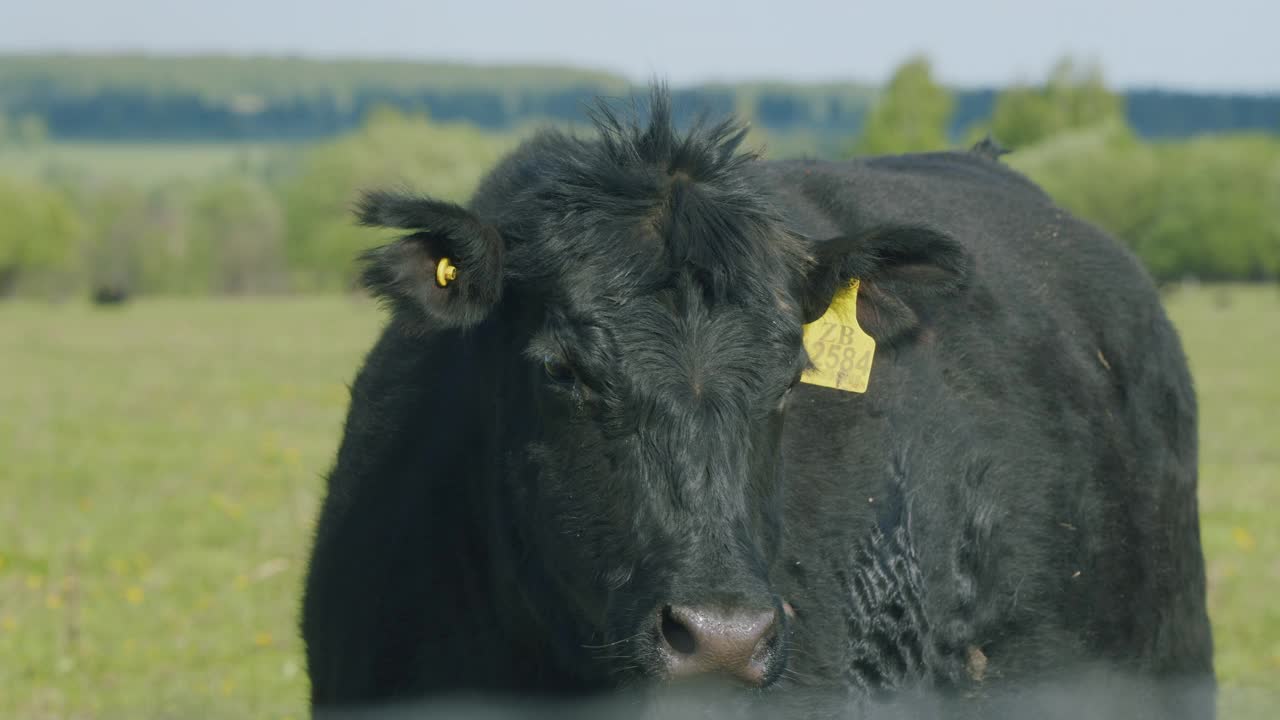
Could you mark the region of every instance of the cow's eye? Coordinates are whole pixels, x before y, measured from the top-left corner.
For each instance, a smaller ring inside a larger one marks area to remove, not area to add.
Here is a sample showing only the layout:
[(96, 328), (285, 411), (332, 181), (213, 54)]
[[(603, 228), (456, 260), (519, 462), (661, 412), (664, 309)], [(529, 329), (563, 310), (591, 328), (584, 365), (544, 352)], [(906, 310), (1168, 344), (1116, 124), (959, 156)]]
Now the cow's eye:
[(558, 384), (565, 385), (573, 385), (576, 381), (576, 376), (571, 366), (559, 358), (552, 355), (545, 355), (543, 361), (544, 371), (549, 379)]

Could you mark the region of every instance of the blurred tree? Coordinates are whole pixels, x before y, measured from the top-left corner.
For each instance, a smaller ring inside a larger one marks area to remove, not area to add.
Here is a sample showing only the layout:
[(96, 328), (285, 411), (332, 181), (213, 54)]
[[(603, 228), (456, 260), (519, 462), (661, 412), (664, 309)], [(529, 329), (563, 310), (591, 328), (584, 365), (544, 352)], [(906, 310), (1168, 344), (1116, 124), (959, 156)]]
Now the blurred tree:
[(0, 297), (11, 296), (25, 276), (45, 271), (67, 270), (73, 261), (75, 245), (79, 238), (81, 227), (73, 207), (61, 193), (41, 185), (0, 178), (0, 259)]
[(1206, 137), (1191, 142), (1143, 144), (1123, 125), (1111, 122), (1079, 130), (1065, 132), (1009, 157), (1010, 164), (1027, 173), (1047, 190), (1057, 202), (1108, 230), (1130, 246), (1157, 280), (1175, 280), (1190, 276), (1211, 280), (1256, 280), (1280, 278), (1280, 142), (1265, 136)]
[[(136, 218), (139, 224), (136, 236), (138, 257), (138, 290), (144, 292), (175, 293), (207, 292), (213, 289), (210, 277), (213, 261), (208, 244), (196, 245), (193, 236), (195, 196), (199, 195), (205, 184), (172, 183), (152, 189), (146, 196), (141, 208), (141, 215)], [(213, 184), (221, 179), (206, 181)]]
[(989, 134), (1007, 148), (1024, 148), (1044, 139), (1059, 129), (1049, 100), (1040, 89), (1026, 86), (1014, 86), (1000, 93), (997, 97), (990, 121), (971, 129), (965, 143), (970, 144)]
[(222, 293), (238, 294), (280, 291), (286, 289), (288, 269), (284, 254), (284, 215), (277, 197), (258, 179), (232, 172), (193, 183), (174, 183), (144, 191), (124, 183), (88, 184), (77, 188), (83, 213), (91, 229), (86, 250), (88, 280), (93, 288), (120, 288), (131, 292), (195, 294)]
[(1139, 253), (1161, 261), (1153, 270), (1179, 276), (1192, 275), (1205, 280), (1273, 280), (1280, 277), (1280, 190), (1280, 143), (1263, 136), (1241, 136), (1226, 138), (1204, 138), (1184, 143), (1155, 146), (1161, 169), (1156, 193), (1161, 203), (1154, 222), (1137, 239)]
[(145, 206), (146, 195), (127, 182), (104, 183), (88, 182), (75, 187), (83, 216), (90, 229), (85, 248), (85, 255), (89, 284), (94, 288), (112, 287), (131, 292), (144, 289), (139, 286), (141, 267), (148, 251), (144, 239), (147, 234)]
[(12, 133), (18, 144), (28, 146), (38, 145), (46, 141), (48, 134), (47, 128), (43, 119), (36, 115), (26, 115), (19, 118), (15, 124)]
[(947, 145), (947, 126), (954, 104), (951, 94), (934, 80), (930, 63), (926, 57), (918, 56), (910, 59), (897, 69), (869, 112), (861, 134), (851, 151), (856, 155), (894, 154), (945, 149)]
[(1124, 123), (1124, 104), (1121, 96), (1107, 89), (1101, 69), (1097, 64), (1080, 65), (1068, 57), (1059, 61), (1051, 71), (1045, 92), (1053, 106), (1063, 129), (1086, 127), (1106, 122)]
[(359, 269), (354, 260), (360, 251), (387, 237), (356, 226), (350, 212), (359, 191), (379, 187), (402, 187), (443, 199), (463, 201), (483, 176), (515, 142), (515, 136), (487, 134), (467, 125), (436, 124), (421, 116), (408, 116), (387, 107), (371, 113), (359, 132), (309, 148), (297, 161), (297, 165), (282, 184), (287, 226), (286, 250), (295, 286), (304, 289), (351, 288)]
[(266, 187), (256, 180), (233, 175), (215, 180), (201, 188), (194, 197), (191, 208), (191, 245), (197, 250), (194, 254), (211, 260), (206, 270), (211, 288), (217, 292), (235, 294), (281, 291), (287, 286), (287, 271), (284, 249), (284, 215), (279, 203)]
[(979, 126), (970, 131), (968, 140), (973, 141), (990, 132), (1000, 143), (1011, 148), (1023, 148), (1065, 131), (1110, 123), (1123, 125), (1125, 121), (1123, 99), (1106, 88), (1101, 71), (1096, 65), (1080, 66), (1068, 57), (1055, 64), (1044, 87), (1016, 86), (998, 94), (989, 124)]

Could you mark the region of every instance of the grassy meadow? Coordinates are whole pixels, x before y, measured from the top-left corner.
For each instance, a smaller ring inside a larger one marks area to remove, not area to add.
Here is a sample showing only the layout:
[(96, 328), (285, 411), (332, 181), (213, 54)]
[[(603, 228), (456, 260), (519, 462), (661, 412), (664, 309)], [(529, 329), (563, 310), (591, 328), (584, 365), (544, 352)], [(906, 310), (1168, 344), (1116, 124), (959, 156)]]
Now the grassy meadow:
[[(383, 320), (375, 304), (350, 297), (237, 300), (146, 299), (117, 309), (15, 302), (0, 305), (0, 627), (0, 718), (304, 718), (306, 683), (295, 619), (302, 573), (324, 474), (335, 450), (347, 398), (346, 386)], [(1275, 287), (1206, 286), (1177, 289), (1167, 299), (1190, 355), (1201, 399), (1203, 533), (1208, 559), (1225, 717), (1273, 717), (1280, 677), (1280, 414), (1280, 291)]]

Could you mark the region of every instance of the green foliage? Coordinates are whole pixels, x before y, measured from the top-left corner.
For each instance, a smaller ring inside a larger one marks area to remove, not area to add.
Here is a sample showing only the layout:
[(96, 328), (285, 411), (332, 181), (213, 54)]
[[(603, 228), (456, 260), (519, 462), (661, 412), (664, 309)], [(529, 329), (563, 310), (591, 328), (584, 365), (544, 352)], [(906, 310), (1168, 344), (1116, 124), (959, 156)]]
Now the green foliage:
[[(55, 279), (63, 291), (110, 284), (141, 293), (197, 294), (350, 289), (358, 271), (354, 260), (361, 250), (392, 235), (354, 226), (350, 210), (360, 189), (397, 186), (455, 201), (464, 201), (482, 176), (519, 140), (520, 133), (495, 134), (389, 110), (374, 111), (360, 130), (316, 145), (54, 143), (0, 146), (0, 207), (11, 220), (0, 231), (0, 291), (39, 291)], [(1280, 140), (1269, 136), (1225, 136), (1152, 144), (1142, 142), (1124, 125), (1118, 102), (1105, 91), (1097, 74), (1063, 63), (1042, 90), (1013, 89), (1007, 96), (1026, 99), (1028, 138), (1052, 134), (1005, 159), (1044, 186), (1057, 201), (1122, 238), (1162, 282), (1191, 275), (1211, 279), (1258, 279), (1280, 277)], [(952, 100), (934, 81), (927, 61), (920, 57), (900, 67), (871, 114), (860, 152), (891, 152), (940, 148)], [(753, 123), (746, 147), (764, 149), (769, 158), (838, 155), (824, 135), (804, 130), (778, 131)], [(50, 229), (19, 231), (42, 213), (49, 206)], [(1003, 123), (1020, 101), (1002, 101)], [(775, 90), (773, 86), (749, 86), (763, 98)], [(31, 237), (51, 236), (51, 243), (32, 245)], [(739, 110), (751, 120), (753, 100)]]
[(1280, 139), (1259, 135), (1205, 137), (1181, 142), (1142, 143), (1125, 124), (1122, 100), (1107, 90), (1096, 67), (1080, 68), (1066, 59), (1055, 68), (1043, 89), (1015, 88), (999, 95), (991, 123), (992, 134), (1004, 144), (1027, 149), (1012, 154), (1008, 161), (1042, 185), (1057, 202), (1113, 233), (1129, 245), (1156, 278), (1165, 281), (1191, 276), (1207, 279), (1274, 279), (1280, 276)]
[(1238, 278), (1255, 280), (1280, 278), (1280, 142), (1259, 135), (1224, 138), (1201, 138), (1189, 142), (1154, 146), (1162, 172), (1154, 190), (1162, 203), (1148, 232), (1135, 234), (1133, 242), (1140, 255), (1151, 256), (1153, 272), (1168, 277), (1191, 274), (1204, 279)]
[(191, 246), (199, 256), (209, 258), (210, 286), (217, 292), (234, 294), (283, 290), (287, 284), (287, 270), (284, 253), (284, 212), (274, 195), (261, 183), (252, 179), (234, 176), (221, 179), (199, 189), (191, 202), (190, 227)]
[[(154, 241), (158, 234), (150, 224), (150, 215), (146, 195), (128, 183), (74, 184), (72, 190), (89, 230), (83, 252), (86, 258), (87, 282), (94, 287), (106, 285), (137, 289), (144, 259), (150, 246), (162, 244)], [(155, 288), (173, 292), (177, 287), (160, 285)]]
[(1190, 276), (1206, 279), (1274, 279), (1280, 277), (1280, 141), (1264, 136), (1208, 137), (1182, 143), (1143, 144), (1135, 139), (1122, 125), (1108, 124), (1064, 134), (1008, 158), (1010, 163), (1042, 185), (1057, 202), (1106, 229), (1128, 244), (1157, 279), (1165, 281)]
[(284, 255), (284, 216), (277, 197), (261, 180), (229, 173), (197, 184), (177, 184), (143, 190), (124, 184), (79, 186), (74, 192), (91, 229), (85, 249), (89, 270), (87, 279), (92, 286), (118, 286), (145, 293), (226, 294), (277, 292), (287, 289), (288, 270)]
[(954, 104), (951, 94), (934, 80), (930, 63), (926, 57), (915, 57), (900, 66), (894, 73), (889, 83), (872, 107), (853, 152), (860, 155), (893, 154), (946, 149), (947, 144), (947, 126)]
[(365, 127), (357, 133), (318, 145), (305, 152), (282, 189), (288, 224), (287, 251), (296, 286), (309, 289), (349, 287), (355, 278), (355, 254), (379, 239), (374, 232), (354, 226), (351, 210), (360, 190), (396, 185), (444, 199), (463, 202), (481, 178), (515, 142), (513, 137), (488, 135), (466, 125), (433, 123), (424, 117), (405, 116), (391, 109), (373, 113)]
[(48, 136), (48, 131), (44, 121), (41, 117), (34, 115), (27, 115), (19, 118), (12, 131), (13, 136), (20, 145), (38, 145), (44, 143)]
[(0, 297), (10, 294), (24, 275), (46, 271), (68, 269), (74, 258), (74, 247), (80, 236), (81, 226), (74, 209), (62, 194), (50, 188), (0, 177), (0, 281)]
[[(479, 180), (517, 140), (517, 136), (487, 134), (468, 126), (430, 123), (427, 119), (387, 110), (373, 113), (361, 131), (314, 146), (270, 150), (254, 145), (152, 147), (54, 144), (42, 149), (5, 148), (3, 154), (18, 161), (1, 165), (15, 179), (0, 188), (0, 207), (28, 207), (25, 193), (35, 188), (68, 200), (69, 212), (87, 227), (84, 244), (62, 250), (80, 250), (85, 271), (77, 278), (80, 286), (114, 285), (145, 293), (248, 293), (349, 288), (357, 271), (354, 261), (360, 250), (381, 239), (375, 232), (355, 226), (350, 211), (360, 189), (397, 185), (451, 200), (464, 201)], [(6, 256), (17, 256), (17, 249), (8, 249)]]
[(12, 118), (8, 117), (3, 111), (4, 106), (0, 105), (0, 147), (7, 146), (20, 148), (38, 146), (44, 143), (48, 137), (48, 130), (42, 117), (34, 114), (27, 114)]
[(998, 94), (989, 125), (970, 130), (970, 139), (974, 140), (988, 132), (1008, 148), (1019, 148), (1037, 143), (1062, 132), (1098, 125), (1124, 123), (1124, 109), (1122, 97), (1106, 89), (1101, 70), (1095, 66), (1080, 66), (1067, 57), (1054, 67), (1043, 87), (1018, 86)]

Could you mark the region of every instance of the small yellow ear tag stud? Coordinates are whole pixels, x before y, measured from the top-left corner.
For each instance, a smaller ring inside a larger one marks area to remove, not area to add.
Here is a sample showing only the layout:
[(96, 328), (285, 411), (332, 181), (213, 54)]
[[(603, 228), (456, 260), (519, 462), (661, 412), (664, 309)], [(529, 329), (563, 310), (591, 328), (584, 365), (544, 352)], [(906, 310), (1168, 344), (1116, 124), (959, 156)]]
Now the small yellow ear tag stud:
[(444, 257), (439, 260), (436, 269), (435, 278), (438, 285), (442, 288), (446, 287), (450, 281), (456, 280), (458, 274), (457, 267), (453, 265), (448, 257)]

